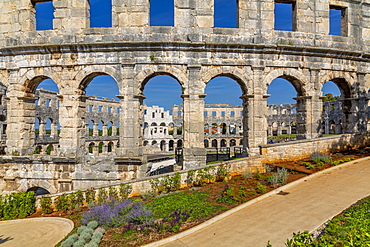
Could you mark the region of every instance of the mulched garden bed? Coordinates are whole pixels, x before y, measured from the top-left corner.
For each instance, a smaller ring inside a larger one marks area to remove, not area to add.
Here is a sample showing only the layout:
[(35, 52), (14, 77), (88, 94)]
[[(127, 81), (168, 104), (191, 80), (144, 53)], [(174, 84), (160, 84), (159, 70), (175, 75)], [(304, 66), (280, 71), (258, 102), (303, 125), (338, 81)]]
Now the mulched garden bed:
[[(330, 163), (327, 163), (318, 168), (309, 169), (301, 163), (313, 161), (309, 159), (299, 160), (301, 161), (275, 163), (270, 166), (271, 170), (264, 174), (246, 174), (243, 176), (236, 176), (226, 181), (208, 184), (188, 190), (187, 193), (204, 192), (208, 192), (208, 202), (215, 205), (219, 205), (224, 208), (203, 218), (191, 219), (181, 225), (180, 232), (186, 230), (202, 223), (217, 215), (270, 191), (276, 189), (269, 181), (273, 172), (282, 167), (288, 169), (290, 173), (287, 179), (287, 183), (291, 182), (316, 172), (334, 166)], [(140, 246), (144, 244), (151, 243), (176, 234), (168, 231), (158, 232), (128, 234), (122, 227), (108, 229), (103, 238), (99, 246), (107, 247), (124, 246)], [(365, 157), (370, 155), (370, 148), (363, 148), (365, 149), (352, 150), (340, 153), (331, 154), (333, 161), (355, 159)], [(77, 227), (80, 223), (80, 218), (81, 212), (73, 212), (56, 212), (49, 214), (42, 214), (38, 212), (28, 217), (64, 217), (72, 220)], [(87, 210), (84, 207), (82, 211)]]

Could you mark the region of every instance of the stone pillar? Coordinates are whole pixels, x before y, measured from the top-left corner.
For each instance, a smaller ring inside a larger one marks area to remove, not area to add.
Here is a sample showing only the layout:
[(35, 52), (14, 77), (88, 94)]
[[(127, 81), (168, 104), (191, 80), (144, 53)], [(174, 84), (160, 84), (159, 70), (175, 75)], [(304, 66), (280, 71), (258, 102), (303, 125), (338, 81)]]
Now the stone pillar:
[(239, 15), (239, 28), (246, 29), (252, 34), (260, 35), (260, 38), (273, 35), (274, 25), (274, 0), (267, 0), (263, 1), (259, 0), (239, 0), (239, 7), (238, 11)]
[[(112, 127), (112, 136), (116, 136), (117, 129), (115, 124), (113, 122)], [(113, 150), (113, 149), (112, 148), (112, 150)]]
[(199, 27), (205, 27), (212, 28), (214, 25), (214, 0), (190, 1), (176, 0), (174, 1), (175, 9), (175, 26), (184, 28)]
[(53, 0), (53, 5), (55, 9), (54, 15), (53, 26), (53, 30), (63, 30), (63, 32), (70, 32), (71, 34), (90, 27), (89, 0)]
[(282, 134), (282, 130), (281, 126), (282, 128), (281, 123), (279, 120), (277, 123), (278, 125), (277, 130), (277, 134), (278, 136)]
[(320, 133), (320, 129), (322, 118), (322, 99), (317, 95), (312, 96), (299, 96), (293, 99), (297, 100), (297, 139), (309, 139), (319, 137)]
[(200, 75), (201, 65), (188, 65), (189, 76), (188, 85), (186, 86), (185, 93), (181, 96), (184, 100), (183, 105), (183, 149), (183, 169), (187, 169), (205, 165), (206, 163), (206, 150), (204, 147), (204, 99), (205, 95), (203, 94), (204, 88), (200, 83)]
[(325, 35), (329, 33), (329, 7), (330, 5), (329, 0), (322, 0), (318, 1), (308, 0), (297, 0), (295, 6), (295, 10), (294, 17), (296, 26), (295, 30), (300, 32), (315, 33)]
[(78, 95), (69, 93), (70, 91), (74, 92), (74, 90), (66, 90), (66, 93), (62, 93), (63, 97), (61, 100), (61, 104), (59, 110), (59, 118), (61, 129), (60, 137), (59, 142), (60, 147), (58, 148), (57, 153), (59, 156), (68, 157), (77, 157), (88, 154), (88, 151), (85, 147), (85, 140), (86, 134), (85, 123), (86, 99), (82, 92)]
[(39, 124), (39, 139), (44, 139), (46, 136), (45, 137), (46, 133), (46, 125), (43, 119), (40, 119)]
[(6, 149), (6, 153), (12, 155), (25, 155), (32, 154), (34, 149), (34, 135), (35, 131), (34, 127), (35, 123), (35, 97), (18, 97), (15, 95), (22, 95), (23, 93), (9, 87), (9, 93), (7, 101), (7, 134)]
[(93, 136), (98, 136), (99, 134), (99, 123), (94, 122), (93, 127)]
[(256, 155), (260, 154), (260, 150), (259, 146), (267, 143), (267, 122), (266, 118), (267, 114), (267, 99), (269, 95), (257, 94), (246, 94), (240, 97), (243, 101), (243, 147), (248, 149), (248, 155)]
[(141, 126), (141, 105), (145, 97), (142, 95), (123, 95), (119, 96), (120, 100), (121, 107), (120, 120), (121, 125), (120, 128), (120, 148), (117, 149), (117, 155), (127, 159), (131, 159), (135, 158), (143, 161), (142, 135)]
[(103, 122), (102, 127), (102, 136), (108, 136), (108, 132), (107, 123)]
[(126, 1), (118, 0), (112, 0), (112, 26), (117, 28), (118, 27), (149, 27), (149, 9), (150, 5), (149, 0), (124, 0)]
[(56, 138), (58, 135), (57, 131), (58, 132), (56, 120), (52, 120), (54, 121), (51, 123), (51, 136), (49, 137), (54, 138)]

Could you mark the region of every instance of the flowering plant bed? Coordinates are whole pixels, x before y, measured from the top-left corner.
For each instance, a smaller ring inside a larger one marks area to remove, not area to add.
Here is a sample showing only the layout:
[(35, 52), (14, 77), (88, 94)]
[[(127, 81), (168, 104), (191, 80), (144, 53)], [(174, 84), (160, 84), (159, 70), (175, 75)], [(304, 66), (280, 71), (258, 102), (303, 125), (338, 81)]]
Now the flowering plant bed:
[[(274, 189), (282, 185), (293, 181), (320, 170), (337, 165), (343, 162), (370, 155), (369, 149), (364, 149), (331, 155), (315, 153), (309, 159), (298, 161), (266, 165), (266, 173), (259, 173), (253, 174), (248, 172), (242, 175), (231, 177), (223, 167), (218, 173), (211, 173), (212, 167), (207, 167), (194, 174), (192, 170), (188, 175), (191, 182), (188, 188), (179, 189), (178, 174), (172, 178), (164, 177), (162, 182), (155, 178), (151, 183), (153, 191), (136, 198), (127, 198), (127, 188), (121, 188), (124, 192), (121, 197), (118, 192), (111, 189), (102, 191), (99, 197), (90, 203), (89, 208), (82, 208), (83, 213), (72, 210), (68, 212), (54, 212), (50, 214), (41, 214), (45, 216), (64, 216), (73, 219), (76, 225), (86, 224), (94, 219), (101, 227), (105, 227), (106, 231), (99, 246), (139, 246), (165, 238), (200, 224), (217, 215)], [(313, 168), (309, 169), (307, 163), (311, 164)], [(105, 195), (104, 199), (101, 195)]]

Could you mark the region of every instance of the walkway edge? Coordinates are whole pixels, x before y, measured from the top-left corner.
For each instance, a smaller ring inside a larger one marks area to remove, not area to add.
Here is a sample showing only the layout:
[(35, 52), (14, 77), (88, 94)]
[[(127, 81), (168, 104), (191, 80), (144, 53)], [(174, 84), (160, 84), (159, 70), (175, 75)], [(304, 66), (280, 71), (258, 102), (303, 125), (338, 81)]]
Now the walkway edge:
[[(322, 174), (345, 167), (351, 165), (356, 164), (363, 161), (370, 160), (370, 157), (365, 157), (359, 159), (344, 163), (340, 165), (332, 167), (328, 169), (323, 170), (307, 176), (285, 185), (278, 188), (249, 201), (214, 217), (213, 218), (198, 225), (185, 231), (167, 238), (142, 246), (145, 247), (157, 247), (174, 241), (184, 237), (204, 228), (222, 219), (227, 217), (232, 214), (241, 210), (266, 198), (276, 194), (291, 187), (295, 185), (306, 181)], [(322, 224), (314, 229), (311, 231), (314, 231), (322, 225)]]

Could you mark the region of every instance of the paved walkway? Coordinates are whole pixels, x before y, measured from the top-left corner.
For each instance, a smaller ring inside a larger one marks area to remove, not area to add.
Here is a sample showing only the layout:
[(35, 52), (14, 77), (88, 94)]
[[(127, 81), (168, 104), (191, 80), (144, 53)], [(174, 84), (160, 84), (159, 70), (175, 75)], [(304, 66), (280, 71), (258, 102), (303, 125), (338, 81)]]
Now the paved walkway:
[(290, 193), (285, 195), (279, 194), (274, 194), (249, 205), (247, 204), (239, 206), (245, 208), (233, 213), (224, 213), (229, 216), (225, 216), (213, 223), (206, 223), (207, 226), (188, 235), (182, 233), (174, 237), (179, 239), (170, 242), (169, 238), (163, 242), (158, 242), (147, 246), (186, 247), (217, 247), (230, 246), (237, 247), (241, 246), (246, 247), (265, 247), (269, 239), (273, 247), (285, 246), (286, 239), (292, 237), (292, 233), (305, 230), (312, 231), (360, 199), (370, 195), (370, 157), (342, 165), (313, 175), (298, 182), (290, 184), (283, 188), (283, 191)]
[(42, 217), (38, 218), (34, 218), (17, 220), (5, 221), (0, 222), (0, 247), (50, 247), (54, 246), (66, 236), (73, 228), (73, 222), (67, 219), (62, 218), (50, 217)]

